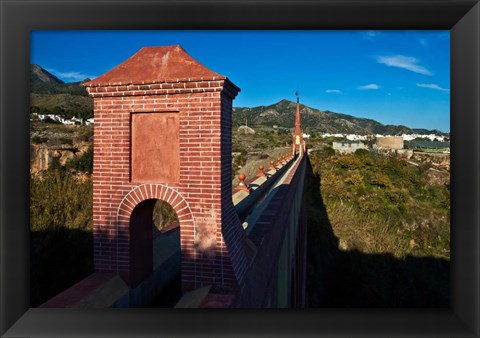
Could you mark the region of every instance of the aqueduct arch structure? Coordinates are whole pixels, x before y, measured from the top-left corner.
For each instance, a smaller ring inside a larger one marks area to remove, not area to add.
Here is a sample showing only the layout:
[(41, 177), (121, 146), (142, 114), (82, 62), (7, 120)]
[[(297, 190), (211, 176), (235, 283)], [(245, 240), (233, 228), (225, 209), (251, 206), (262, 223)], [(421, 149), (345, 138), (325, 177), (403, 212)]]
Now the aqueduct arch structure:
[(96, 272), (118, 272), (132, 288), (138, 281), (137, 272), (132, 267), (138, 258), (131, 254), (130, 220), (134, 208), (147, 199), (158, 199), (169, 203), (178, 214), (180, 226), (182, 289), (186, 291), (211, 284), (234, 290), (240, 285), (247, 269), (247, 260), (244, 250), (245, 234), (232, 204), (231, 163), (232, 101), (240, 90), (229, 79), (210, 70), (192, 58), (179, 46), (143, 48), (123, 63), (85, 85), (88, 92), (94, 99), (94, 171), (93, 175), (94, 225), (94, 262)]

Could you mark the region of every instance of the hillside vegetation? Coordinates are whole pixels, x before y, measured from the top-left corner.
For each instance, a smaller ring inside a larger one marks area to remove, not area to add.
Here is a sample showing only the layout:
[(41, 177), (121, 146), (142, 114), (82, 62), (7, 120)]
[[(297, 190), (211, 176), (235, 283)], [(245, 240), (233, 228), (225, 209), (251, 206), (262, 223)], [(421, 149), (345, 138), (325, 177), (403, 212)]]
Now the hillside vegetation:
[[(31, 175), (30, 182), (30, 207), (31, 257), (30, 272), (31, 290), (30, 301), (32, 307), (36, 307), (81, 279), (93, 272), (92, 193), (92, 181), (90, 176), (79, 176), (75, 171), (66, 169), (62, 167), (57, 167), (38, 175)], [(91, 164), (85, 164), (89, 159), (84, 159), (81, 164), (91, 168)], [(76, 165), (70, 165), (72, 169)]]
[(62, 115), (68, 118), (74, 117), (87, 119), (93, 117), (93, 99), (86, 96), (67, 94), (69, 93), (53, 94), (42, 94), (30, 93), (30, 109), (31, 113), (44, 114), (51, 114)]
[(410, 166), (400, 159), (361, 151), (351, 155), (335, 155), (329, 148), (311, 153), (310, 157), (312, 170), (307, 183), (309, 194), (308, 219), (309, 281), (310, 305), (314, 307), (331, 306), (401, 306), (427, 307), (434, 306), (449, 306), (450, 215), (450, 194), (449, 185), (434, 185), (429, 182), (426, 169)]
[[(397, 257), (403, 257), (407, 254), (418, 256), (427, 256), (450, 259), (450, 229), (449, 225), (450, 213), (450, 193), (448, 185), (430, 185), (425, 169), (413, 167), (398, 158), (357, 151), (357, 155), (323, 156), (320, 151), (310, 155), (314, 171), (319, 174), (321, 181), (321, 193), (324, 199), (331, 222), (336, 226), (337, 233), (345, 242), (345, 248), (356, 248), (365, 252), (390, 252)], [(378, 229), (369, 228), (373, 224), (382, 224)]]
[(38, 65), (32, 63), (31, 68), (31, 76), (30, 80), (31, 90), (32, 93), (49, 94), (68, 94), (75, 95), (88, 96), (86, 90), (82, 84), (85, 80), (86, 81), (90, 79), (85, 79), (81, 82), (66, 83), (61, 80), (49, 72)]
[(93, 100), (88, 94), (81, 82), (65, 83), (38, 65), (32, 64), (31, 71), (30, 87), (31, 91), (30, 98), (30, 109), (31, 113), (64, 115), (67, 118), (75, 117), (88, 118), (93, 117)]

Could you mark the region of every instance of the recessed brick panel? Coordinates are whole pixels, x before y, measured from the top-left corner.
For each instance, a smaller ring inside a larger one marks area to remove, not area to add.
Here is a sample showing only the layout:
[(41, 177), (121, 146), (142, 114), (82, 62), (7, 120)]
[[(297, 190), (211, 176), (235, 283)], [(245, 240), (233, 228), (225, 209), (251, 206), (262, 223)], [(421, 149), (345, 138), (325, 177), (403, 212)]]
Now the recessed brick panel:
[(179, 163), (180, 159), (179, 134), (179, 114), (176, 112), (164, 113), (132, 113), (131, 118), (131, 179), (132, 183), (175, 183), (179, 181)]

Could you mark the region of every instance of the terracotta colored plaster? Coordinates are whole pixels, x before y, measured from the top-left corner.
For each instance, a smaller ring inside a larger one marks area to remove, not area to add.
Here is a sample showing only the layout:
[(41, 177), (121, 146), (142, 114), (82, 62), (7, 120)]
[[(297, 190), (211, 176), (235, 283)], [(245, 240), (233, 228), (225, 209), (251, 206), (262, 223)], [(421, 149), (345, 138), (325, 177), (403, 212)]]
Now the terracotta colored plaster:
[(179, 122), (178, 113), (134, 113), (132, 116), (132, 134), (131, 157), (131, 181), (137, 183), (174, 183), (179, 181)]

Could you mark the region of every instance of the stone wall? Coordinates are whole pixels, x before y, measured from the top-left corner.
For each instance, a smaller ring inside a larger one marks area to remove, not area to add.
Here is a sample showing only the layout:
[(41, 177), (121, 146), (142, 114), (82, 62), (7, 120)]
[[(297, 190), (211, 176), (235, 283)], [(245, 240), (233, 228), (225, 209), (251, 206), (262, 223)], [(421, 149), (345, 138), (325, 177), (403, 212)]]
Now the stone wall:
[(378, 148), (393, 149), (403, 149), (404, 146), (403, 137), (399, 136), (394, 136), (390, 137), (377, 137), (376, 140), (376, 145)]

